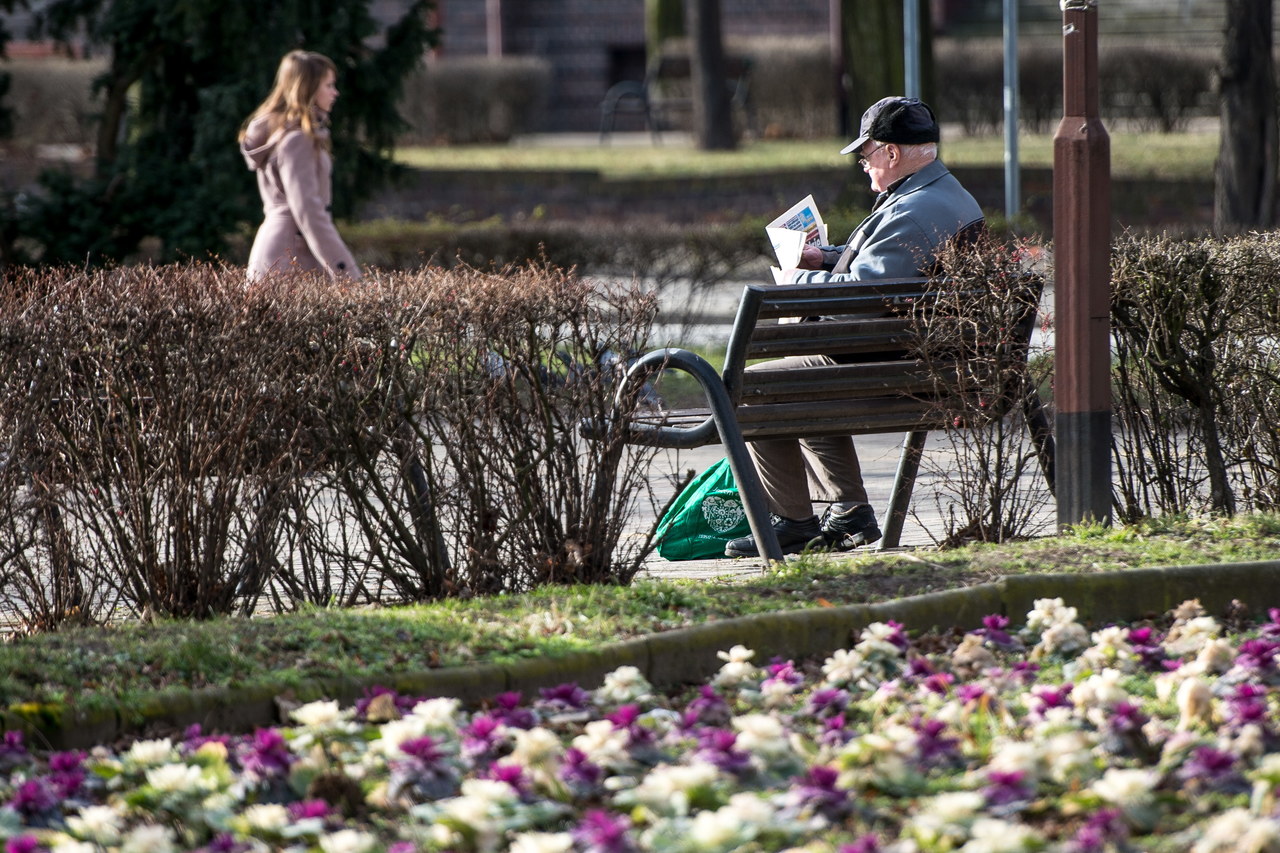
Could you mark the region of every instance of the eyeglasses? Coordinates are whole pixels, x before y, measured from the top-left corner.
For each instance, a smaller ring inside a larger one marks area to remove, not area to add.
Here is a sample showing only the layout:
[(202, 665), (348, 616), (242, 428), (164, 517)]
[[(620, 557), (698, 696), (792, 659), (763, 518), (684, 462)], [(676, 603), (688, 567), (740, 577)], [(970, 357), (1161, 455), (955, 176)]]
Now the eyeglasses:
[(870, 157), (877, 151), (886, 146), (886, 143), (877, 143), (875, 148), (872, 149), (871, 152), (865, 155), (861, 155), (857, 158), (857, 162), (864, 170), (868, 168)]

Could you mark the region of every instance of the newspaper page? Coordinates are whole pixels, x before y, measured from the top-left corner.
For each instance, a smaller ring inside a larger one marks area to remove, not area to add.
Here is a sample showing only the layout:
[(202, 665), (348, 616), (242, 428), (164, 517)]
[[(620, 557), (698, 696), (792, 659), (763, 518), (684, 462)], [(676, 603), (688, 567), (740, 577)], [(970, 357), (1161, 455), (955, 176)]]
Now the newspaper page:
[(767, 225), (765, 230), (779, 262), (779, 267), (771, 267), (776, 282), (781, 282), (783, 270), (799, 267), (802, 249), (806, 245), (825, 245), (827, 241), (827, 227), (818, 210), (812, 195), (808, 195)]

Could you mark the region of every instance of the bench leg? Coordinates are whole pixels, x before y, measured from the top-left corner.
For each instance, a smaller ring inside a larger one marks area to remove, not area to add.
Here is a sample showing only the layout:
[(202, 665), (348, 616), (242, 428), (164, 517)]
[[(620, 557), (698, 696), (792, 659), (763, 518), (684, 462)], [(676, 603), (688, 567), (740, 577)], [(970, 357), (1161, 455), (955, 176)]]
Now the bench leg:
[(907, 434), (904, 441), (899, 465), (896, 474), (888, 510), (883, 527), (880, 549), (897, 548), (899, 544), (914, 485), (917, 477), (927, 431), (912, 431)]
[(1050, 422), (1045, 412), (1039, 393), (1033, 384), (1029, 383), (1022, 402), (1025, 421), (1042, 471), (1045, 477), (1050, 494), (1056, 496), (1055, 451), (1055, 443)]

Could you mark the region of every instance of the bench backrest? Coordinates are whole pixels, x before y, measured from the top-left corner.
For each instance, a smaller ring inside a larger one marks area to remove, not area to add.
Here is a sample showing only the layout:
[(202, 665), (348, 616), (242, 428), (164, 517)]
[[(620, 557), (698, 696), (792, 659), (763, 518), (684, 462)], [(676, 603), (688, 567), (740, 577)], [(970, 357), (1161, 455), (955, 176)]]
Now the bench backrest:
[[(954, 407), (943, 405), (950, 398), (970, 392), (987, 396), (989, 415), (1001, 415), (1009, 402), (1007, 390), (996, 386), (989, 365), (1025, 359), (1035, 321), (1042, 279), (1029, 275), (1004, 285), (1006, 291), (992, 294), (987, 284), (943, 279), (908, 279), (853, 283), (798, 285), (746, 285), (731, 334), (722, 376), (747, 437), (878, 432), (918, 428), (936, 428)], [(945, 322), (939, 316), (983, 299), (1002, 305), (997, 329), (981, 329), (982, 319)], [(825, 354), (839, 363), (796, 370), (743, 369), (754, 360)], [(936, 328), (941, 340), (929, 341)]]

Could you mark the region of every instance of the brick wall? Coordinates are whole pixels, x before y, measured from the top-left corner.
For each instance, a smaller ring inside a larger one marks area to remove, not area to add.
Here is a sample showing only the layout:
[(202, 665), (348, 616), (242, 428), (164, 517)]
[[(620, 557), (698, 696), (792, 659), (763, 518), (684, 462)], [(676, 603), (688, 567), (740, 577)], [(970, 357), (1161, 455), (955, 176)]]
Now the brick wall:
[[(505, 52), (545, 57), (552, 63), (553, 75), (545, 132), (590, 132), (600, 128), (600, 104), (610, 85), (621, 77), (634, 76), (636, 59), (644, 54), (643, 0), (503, 0)], [(829, 0), (722, 0), (723, 29), (726, 37), (824, 35), (827, 30)], [(481, 55), (486, 51), (484, 0), (439, 0), (442, 35), (441, 56)]]

